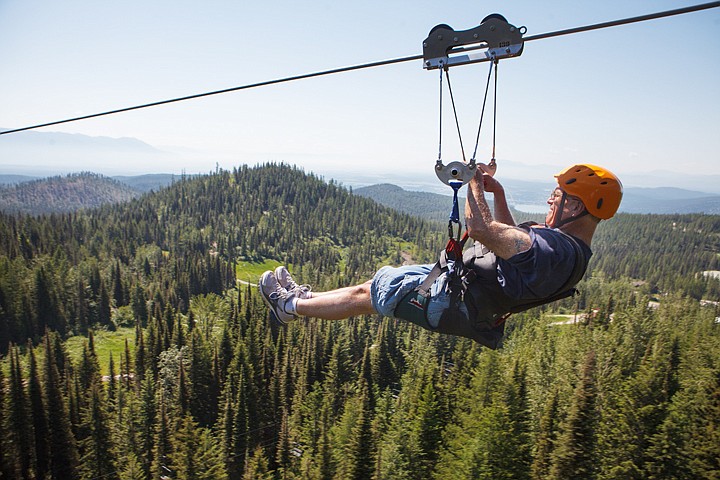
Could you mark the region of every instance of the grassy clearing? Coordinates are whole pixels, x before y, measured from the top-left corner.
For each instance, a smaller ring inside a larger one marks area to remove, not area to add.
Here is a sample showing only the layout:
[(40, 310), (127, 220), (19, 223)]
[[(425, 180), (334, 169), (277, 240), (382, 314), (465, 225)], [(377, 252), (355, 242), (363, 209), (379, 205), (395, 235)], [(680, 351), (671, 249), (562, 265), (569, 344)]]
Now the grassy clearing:
[(238, 280), (252, 283), (256, 283), (261, 274), (268, 270), (273, 270), (281, 264), (274, 260), (266, 260), (262, 263), (254, 262), (239, 262), (236, 266), (236, 276)]
[[(110, 355), (112, 355), (116, 373), (119, 371), (120, 361), (121, 355), (124, 355), (125, 343), (127, 337), (130, 354), (134, 353), (135, 345), (135, 329), (132, 327), (123, 327), (114, 332), (106, 331), (93, 331), (95, 345), (95, 349), (99, 362), (102, 375), (108, 375)], [(84, 336), (74, 336), (67, 339), (65, 346), (72, 360), (74, 365), (78, 364), (82, 357), (83, 348), (88, 338)]]

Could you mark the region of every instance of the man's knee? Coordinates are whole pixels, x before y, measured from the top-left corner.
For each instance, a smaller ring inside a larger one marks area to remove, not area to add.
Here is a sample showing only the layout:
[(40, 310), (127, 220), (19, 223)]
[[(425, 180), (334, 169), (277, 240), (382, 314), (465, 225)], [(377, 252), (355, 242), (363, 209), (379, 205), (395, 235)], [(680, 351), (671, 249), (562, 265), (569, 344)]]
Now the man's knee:
[(362, 284), (353, 287), (350, 292), (354, 299), (359, 300), (367, 299), (369, 300), (371, 296), (371, 287), (372, 281), (369, 281)]

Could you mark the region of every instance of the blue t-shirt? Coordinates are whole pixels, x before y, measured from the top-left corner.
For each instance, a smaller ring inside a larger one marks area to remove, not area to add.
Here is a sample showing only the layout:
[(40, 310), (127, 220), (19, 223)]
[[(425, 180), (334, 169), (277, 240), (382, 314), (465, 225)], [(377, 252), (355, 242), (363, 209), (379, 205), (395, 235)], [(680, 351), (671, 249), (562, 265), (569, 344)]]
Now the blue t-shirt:
[[(543, 227), (529, 229), (532, 245), (528, 250), (521, 252), (506, 260), (499, 257), (497, 259), (498, 280), (504, 291), (509, 297), (519, 300), (537, 300), (546, 298), (556, 293), (566, 283), (573, 272), (576, 259), (576, 252), (573, 246), (560, 230)], [(589, 260), (592, 253), (589, 247), (582, 241), (576, 239), (585, 254), (585, 258)]]

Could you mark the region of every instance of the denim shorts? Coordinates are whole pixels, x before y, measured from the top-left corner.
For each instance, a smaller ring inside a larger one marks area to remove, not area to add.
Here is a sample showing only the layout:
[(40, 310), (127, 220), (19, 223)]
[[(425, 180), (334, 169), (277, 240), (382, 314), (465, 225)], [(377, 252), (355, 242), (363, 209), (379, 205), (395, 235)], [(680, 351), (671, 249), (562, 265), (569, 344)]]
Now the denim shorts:
[[(419, 286), (431, 271), (434, 264), (427, 265), (411, 265), (399, 267), (386, 266), (377, 271), (372, 281), (371, 288), (371, 298), (373, 306), (378, 313), (385, 316), (392, 317), (398, 304), (404, 296)], [(447, 280), (447, 273), (443, 273), (434, 282), (430, 290), (431, 297), (427, 307), (427, 320), (431, 327), (436, 328), (438, 325), (443, 312), (450, 305), (450, 295), (446, 288)], [(465, 305), (461, 304), (461, 310), (465, 309)]]

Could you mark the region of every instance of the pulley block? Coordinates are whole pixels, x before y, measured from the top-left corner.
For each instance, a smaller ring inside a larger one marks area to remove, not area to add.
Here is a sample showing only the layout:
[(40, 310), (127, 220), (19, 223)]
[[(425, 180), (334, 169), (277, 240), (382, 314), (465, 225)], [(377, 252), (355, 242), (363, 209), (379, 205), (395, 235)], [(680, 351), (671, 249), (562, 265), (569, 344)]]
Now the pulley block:
[[(456, 31), (451, 27), (445, 24), (435, 26), (423, 42), (423, 67), (429, 70), (436, 69), (513, 57), (521, 55), (524, 44), (522, 37), (527, 30), (525, 26), (519, 27), (510, 24), (501, 14), (491, 14), (485, 18), (479, 26), (468, 30)], [(468, 50), (487, 48), (485, 52), (464, 53)]]

